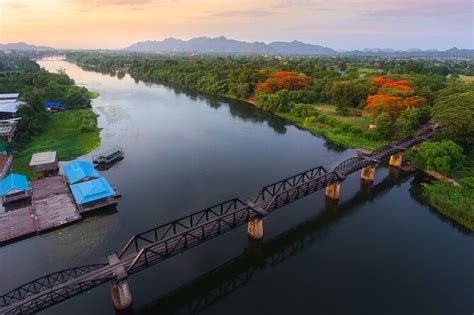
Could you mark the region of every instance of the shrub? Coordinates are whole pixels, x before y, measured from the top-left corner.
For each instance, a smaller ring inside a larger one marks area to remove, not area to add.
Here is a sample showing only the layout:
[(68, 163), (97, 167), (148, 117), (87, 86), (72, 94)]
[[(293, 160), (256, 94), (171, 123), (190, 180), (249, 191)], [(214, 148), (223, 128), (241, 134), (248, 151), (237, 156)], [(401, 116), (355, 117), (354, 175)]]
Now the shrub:
[(435, 171), (445, 174), (447, 174), (452, 171), (461, 167), (464, 160), (465, 160), (465, 156), (462, 152), (462, 148), (453, 142), (448, 140), (438, 142), (423, 142), (418, 149), (408, 152), (408, 157), (417, 167)]

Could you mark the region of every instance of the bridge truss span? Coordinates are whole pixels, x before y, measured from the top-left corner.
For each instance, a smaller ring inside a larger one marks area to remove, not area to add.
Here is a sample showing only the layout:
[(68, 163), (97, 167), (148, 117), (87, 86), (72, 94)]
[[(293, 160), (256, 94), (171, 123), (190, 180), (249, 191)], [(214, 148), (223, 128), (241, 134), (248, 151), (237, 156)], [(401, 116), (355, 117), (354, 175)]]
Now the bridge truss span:
[(237, 198), (235, 198), (180, 218), (153, 228), (133, 236), (124, 247), (119, 254), (119, 258), (125, 257), (123, 256), (131, 253), (138, 254), (145, 246), (156, 243), (168, 238), (189, 230), (205, 222), (207, 222), (220, 217), (226, 214), (237, 210), (246, 206), (244, 202)]
[(33, 295), (38, 294), (53, 287), (64, 283), (72, 279), (74, 279), (98, 269), (102, 268), (108, 264), (94, 264), (92, 265), (86, 265), (67, 269), (44, 276), (27, 283), (15, 289), (8, 292), (0, 297), (0, 307), (4, 307)]

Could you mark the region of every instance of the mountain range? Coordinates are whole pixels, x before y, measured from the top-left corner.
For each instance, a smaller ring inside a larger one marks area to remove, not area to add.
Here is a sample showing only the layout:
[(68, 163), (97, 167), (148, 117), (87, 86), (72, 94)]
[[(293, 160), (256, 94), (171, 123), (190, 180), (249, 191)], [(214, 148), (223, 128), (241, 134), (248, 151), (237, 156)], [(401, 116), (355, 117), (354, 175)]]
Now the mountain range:
[(202, 37), (198, 37), (187, 40), (183, 40), (172, 38), (168, 38), (161, 41), (149, 41), (137, 42), (123, 49), (126, 51), (137, 52), (176, 53), (192, 53), (215, 54), (259, 54), (282, 55), (304, 55), (327, 56), (384, 56), (407, 57), (459, 57), (474, 58), (474, 50), (470, 49), (460, 49), (454, 48), (444, 51), (432, 50), (410, 49), (405, 51), (386, 48), (387, 49), (376, 48), (341, 52), (327, 47), (295, 41), (289, 42), (273, 42), (268, 44), (261, 42), (248, 42), (229, 39), (222, 36), (216, 38)]
[[(259, 42), (248, 42), (230, 39), (221, 36), (216, 38), (204, 37), (198, 37), (187, 40), (168, 38), (161, 41), (145, 41), (135, 43), (123, 49), (123, 51), (134, 52), (184, 54), (221, 54), (225, 55), (238, 54), (249, 55), (253, 54), (284, 55), (325, 56), (359, 56), (402, 57), (436, 57), (441, 58), (449, 57), (474, 58), (474, 49), (464, 49), (452, 48), (445, 51), (413, 49), (405, 50), (398, 50), (387, 48), (367, 48), (363, 50), (343, 51), (338, 51), (334, 49), (318, 45), (305, 43), (298, 41), (287, 42), (279, 41), (269, 43)], [(22, 42), (14, 43), (0, 44), (0, 50), (13, 50), (24, 51), (28, 50), (43, 51), (51, 51), (56, 49), (50, 47), (33, 45)]]
[(148, 41), (135, 43), (123, 49), (128, 51), (145, 52), (183, 53), (208, 53), (231, 54), (286, 54), (321, 55), (332, 55), (337, 54), (337, 51), (323, 46), (307, 44), (298, 41), (288, 42), (273, 42), (269, 44), (261, 42), (248, 42), (229, 39), (222, 36), (217, 38), (201, 37), (193, 38), (189, 40), (184, 40), (169, 38), (162, 41)]
[(50, 47), (44, 46), (38, 46), (29, 44), (22, 42), (19, 42), (15, 43), (11, 43), (1, 44), (0, 42), (0, 50), (10, 50), (25, 51), (29, 50), (46, 51), (54, 50), (56, 49)]

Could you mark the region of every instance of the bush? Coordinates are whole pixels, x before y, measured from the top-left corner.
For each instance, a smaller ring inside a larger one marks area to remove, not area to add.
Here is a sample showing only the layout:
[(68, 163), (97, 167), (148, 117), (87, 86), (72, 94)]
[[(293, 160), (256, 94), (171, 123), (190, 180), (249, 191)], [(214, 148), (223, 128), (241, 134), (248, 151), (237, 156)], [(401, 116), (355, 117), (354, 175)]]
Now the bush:
[(293, 104), (290, 111), (291, 113), (292, 114), (296, 116), (301, 117), (317, 116), (318, 114), (315, 110), (313, 105), (303, 104), (299, 103), (297, 104)]
[(316, 117), (314, 116), (309, 116), (311, 117), (306, 117), (303, 123), (303, 126), (306, 128), (310, 127), (312, 125), (316, 122)]
[(444, 141), (438, 142), (423, 142), (418, 149), (409, 151), (407, 157), (419, 168), (431, 170), (445, 174), (447, 174), (452, 171), (460, 168), (465, 160), (465, 156), (462, 152), (462, 148), (453, 142), (448, 140)]
[(79, 122), (79, 128), (80, 132), (84, 133), (96, 131), (97, 129), (97, 115), (91, 111), (84, 111), (80, 113)]

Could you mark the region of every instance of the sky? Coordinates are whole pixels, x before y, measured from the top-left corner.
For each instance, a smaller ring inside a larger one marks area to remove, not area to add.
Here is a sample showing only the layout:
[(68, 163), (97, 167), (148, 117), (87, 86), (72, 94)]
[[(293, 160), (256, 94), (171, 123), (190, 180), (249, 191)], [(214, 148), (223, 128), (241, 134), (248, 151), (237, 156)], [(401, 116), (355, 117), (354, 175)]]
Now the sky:
[(448, 49), (452, 47), (473, 49), (474, 35), (474, 1), (470, 0), (0, 0), (0, 43), (16, 42), (20, 41), (57, 48), (102, 48), (113, 49), (125, 47), (137, 41), (160, 40), (170, 37), (188, 39), (199, 36), (217, 37), (222, 35), (237, 40), (270, 42), (297, 40), (343, 50), (370, 48), (420, 49)]

